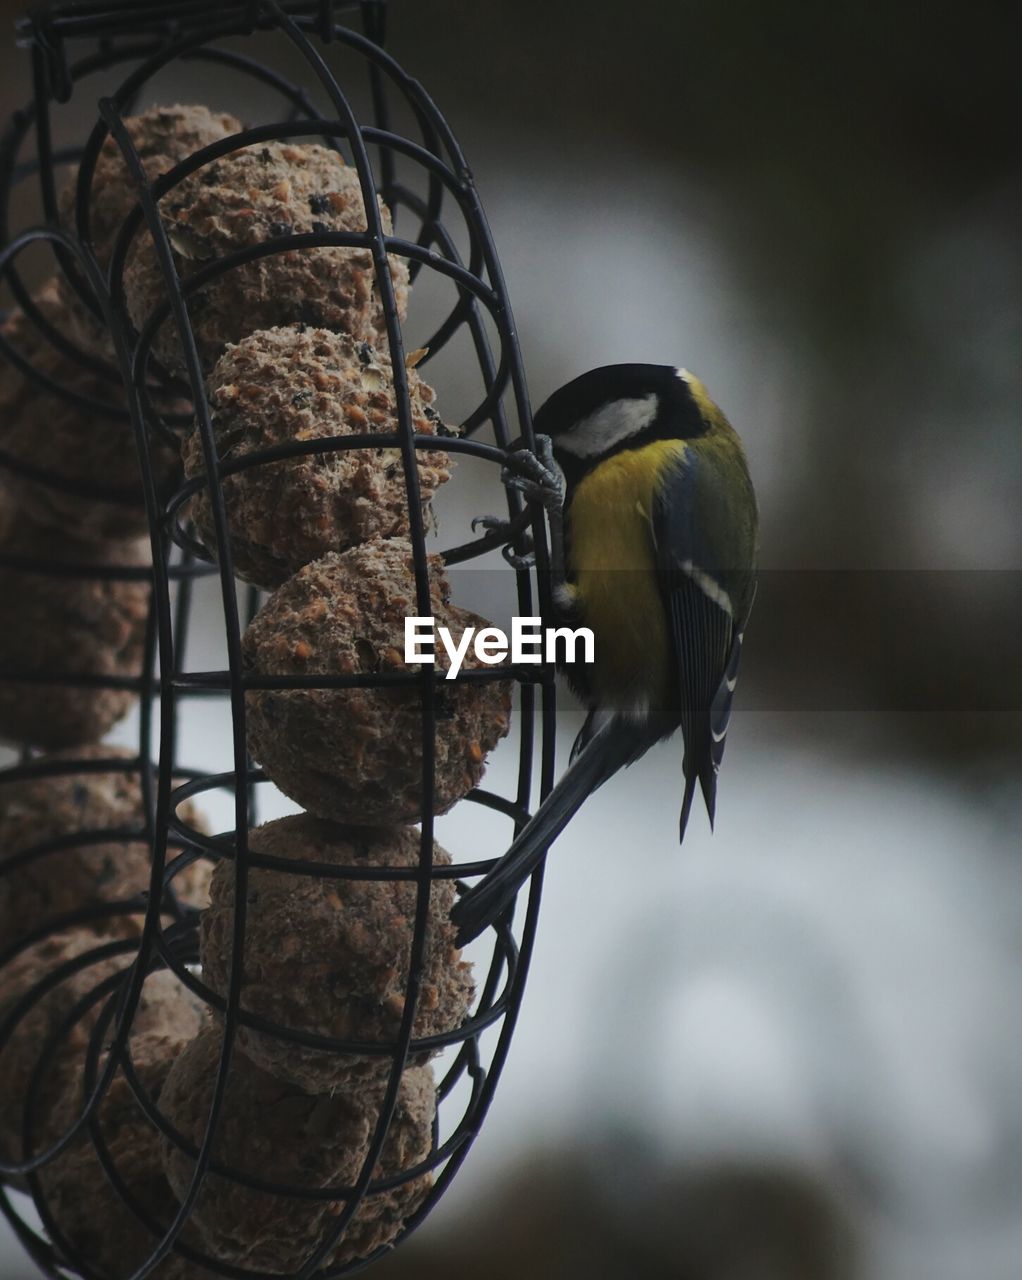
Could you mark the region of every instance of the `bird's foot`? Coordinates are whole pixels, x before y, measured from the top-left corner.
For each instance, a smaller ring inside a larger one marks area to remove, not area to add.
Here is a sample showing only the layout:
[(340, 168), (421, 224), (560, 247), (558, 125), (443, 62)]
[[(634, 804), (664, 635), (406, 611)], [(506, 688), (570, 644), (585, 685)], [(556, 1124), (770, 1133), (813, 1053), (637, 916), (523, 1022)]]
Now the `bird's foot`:
[[(505, 540), (502, 549), (503, 558), (515, 569), (529, 569), (534, 567), (535, 560), (531, 533), (517, 530), (511, 521), (497, 516), (484, 515), (473, 518), (471, 525), (473, 533), (481, 526), (490, 534), (502, 535)], [(517, 550), (512, 540), (523, 549)]]
[(563, 506), (565, 487), (564, 477), (554, 457), (551, 437), (541, 434), (536, 436), (536, 450), (520, 449), (509, 454), (502, 469), (501, 478), (505, 485), (520, 492), (527, 501), (539, 504), (547, 511), (559, 510)]

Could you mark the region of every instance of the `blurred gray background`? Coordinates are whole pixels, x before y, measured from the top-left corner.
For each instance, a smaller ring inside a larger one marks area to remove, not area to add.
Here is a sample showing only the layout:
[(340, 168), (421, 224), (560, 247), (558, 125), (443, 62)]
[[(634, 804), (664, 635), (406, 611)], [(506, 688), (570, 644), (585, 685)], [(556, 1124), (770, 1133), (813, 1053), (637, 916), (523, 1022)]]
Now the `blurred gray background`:
[[(551, 855), (539, 939), (519, 1032), (485, 1130), (445, 1201), (377, 1276), (682, 1277), (686, 1280), (1017, 1280), (1022, 1249), (1022, 857), (1022, 669), (1018, 654), (1022, 570), (1022, 190), (1017, 53), (1005, 6), (927, 7), (651, 0), (643, 5), (391, 0), (390, 46), (446, 112), (472, 163), (507, 276), (534, 402), (591, 365), (628, 359), (676, 363), (698, 372), (745, 439), (762, 509), (764, 572), (721, 783), (716, 835), (696, 816), (679, 852), (680, 744), (665, 744), (590, 800)], [(439, 502), (441, 543), (463, 541), (470, 517), (499, 503), (492, 475), (464, 463)], [(200, 83), (189, 68), (169, 73), (149, 101), (196, 100), (258, 118), (240, 85)], [(223, 706), (203, 704), (185, 730), (196, 763), (225, 768), (229, 726)], [(439, 827), (455, 854), (496, 853), (497, 832), (474, 806), (462, 806)], [(461, 595), (499, 619), (512, 609), (511, 578), (496, 559), (490, 571), (459, 575)], [(453, 354), (430, 370), (441, 409), (455, 419), (474, 403)], [(2, 57), (5, 111), (29, 95), (26, 61), (7, 40)], [(218, 614), (208, 597), (193, 659), (216, 663)], [(487, 785), (506, 790), (517, 762), (510, 743), (494, 756)], [(15, 1244), (2, 1243), (0, 1275), (28, 1278)], [(91, 107), (84, 98), (57, 127), (81, 138)], [(410, 338), (429, 321), (426, 290), (409, 316)], [(562, 716), (564, 755), (578, 718)]]

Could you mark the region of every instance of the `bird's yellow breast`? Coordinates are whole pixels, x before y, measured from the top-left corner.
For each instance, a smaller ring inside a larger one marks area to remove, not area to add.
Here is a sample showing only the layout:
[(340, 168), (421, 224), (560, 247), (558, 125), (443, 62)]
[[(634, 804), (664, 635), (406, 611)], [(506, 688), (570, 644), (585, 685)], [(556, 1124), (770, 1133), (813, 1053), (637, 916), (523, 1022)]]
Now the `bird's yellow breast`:
[(656, 575), (655, 548), (651, 519), (653, 506), (663, 469), (684, 457), (683, 441), (655, 441), (639, 449), (624, 451), (596, 465), (576, 486), (567, 514), (574, 602), (583, 624), (592, 628), (595, 639), (595, 662), (592, 677), (593, 693), (602, 705), (641, 714), (667, 697), (671, 669), (668, 631)]

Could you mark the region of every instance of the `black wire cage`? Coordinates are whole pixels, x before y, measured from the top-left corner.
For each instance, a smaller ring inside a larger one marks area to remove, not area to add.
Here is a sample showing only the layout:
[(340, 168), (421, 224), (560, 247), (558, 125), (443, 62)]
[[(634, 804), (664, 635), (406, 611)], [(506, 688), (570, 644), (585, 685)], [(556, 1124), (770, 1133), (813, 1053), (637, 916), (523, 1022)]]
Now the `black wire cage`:
[[(533, 879), (521, 929), (506, 919), (489, 935), (472, 1008), (462, 1025), (440, 1037), (414, 1038), (433, 886), (483, 874), (493, 858), (443, 865), (433, 858), (435, 749), (443, 672), (429, 665), (387, 673), (255, 677), (242, 666), (242, 636), (262, 597), (236, 582), (221, 482), (225, 475), (305, 453), (387, 448), (399, 451), (406, 489), (417, 614), (430, 616), (430, 569), (415, 455), (427, 446), (500, 468), (513, 436), (532, 442), (527, 391), (502, 272), (469, 169), (447, 122), (422, 87), (384, 51), (385, 4), (160, 2), (74, 3), (25, 19), (18, 33), (32, 65), (34, 101), (15, 115), (0, 157), (3, 282), (42, 346), (81, 366), (117, 395), (85, 398), (0, 335), (2, 354), (32, 386), (90, 411), (129, 421), (139, 457), (152, 565), (90, 567), (3, 547), (0, 569), (56, 581), (134, 582), (148, 598), (144, 656), (138, 675), (83, 675), (58, 664), (0, 669), (6, 687), (106, 688), (139, 696), (138, 751), (45, 753), (23, 744), (19, 763), (0, 773), (0, 808), (5, 784), (115, 773), (134, 779), (142, 798), (143, 824), (81, 831), (0, 855), (0, 882), (23, 866), (59, 859), (69, 845), (144, 843), (150, 860), (147, 892), (63, 910), (15, 941), (0, 938), (0, 971), (61, 932), (133, 917), (139, 928), (128, 933), (96, 931), (94, 946), (65, 956), (0, 1009), (0, 1055), (31, 1036), (31, 1083), (20, 1105), (22, 1150), (0, 1164), (2, 1210), (43, 1274), (94, 1277), (284, 1274), (212, 1256), (188, 1225), (204, 1179), (212, 1175), (295, 1205), (329, 1204), (328, 1227), (312, 1237), (293, 1277), (332, 1276), (361, 1270), (394, 1242), (337, 1265), (335, 1247), (368, 1200), (430, 1175), (429, 1190), (399, 1227), (398, 1239), (420, 1224), (455, 1175), (484, 1117), (507, 1054), (525, 982), (539, 904), (540, 872)], [(397, 431), (290, 442), (231, 462), (220, 459), (192, 320), (206, 284), (260, 257), (325, 246), (358, 247), (371, 255), (392, 364)], [(249, 849), (266, 780), (247, 750), (246, 697), (254, 689), (393, 687), (414, 688), (421, 702), (422, 805), (417, 866), (364, 867), (278, 859)], [(415, 905), (399, 1033), (386, 1043), (343, 1040), (294, 1030), (246, 1011), (242, 984), (249, 875), (252, 867), (342, 882), (368, 877), (414, 884)], [(325, 1054), (383, 1056), (390, 1062), (358, 1173), (343, 1186), (297, 1184), (269, 1166), (255, 1174), (218, 1161), (215, 1144), (241, 1028)], [(160, 207), (188, 175), (244, 147), (285, 140), (333, 147), (358, 174), (366, 229), (275, 235), (179, 277)], [(192, 1145), (170, 1123), (133, 1062), (133, 1031), (148, 980), (165, 972), (212, 1011), (222, 1034), (204, 1132)], [(253, 85), (275, 108), (267, 120), (201, 148), (153, 180), (124, 123), (166, 69), (185, 62), (196, 77)], [(412, 281), (436, 280), (452, 301), (425, 341), (421, 368), (455, 347), (475, 368), (480, 393), (454, 433), (424, 436), (415, 433), (405, 366), (406, 339), (387, 262), (404, 259)], [(85, 1142), (125, 1214), (145, 1231), (149, 1252), (110, 1273), (75, 1246), (48, 1205), (44, 1171)], [(535, 779), (547, 791), (553, 772), (553, 676), (548, 667), (463, 671), (458, 680), (514, 679), (518, 782), (509, 796), (476, 787), (465, 800), (500, 814), (508, 839), (527, 820)], [(189, 1185), (157, 1215), (112, 1153), (101, 1111), (113, 1089), (126, 1090), (153, 1129), (194, 1161)], [(233, 866), (235, 904), (228, 989), (219, 995), (204, 981), (199, 965), (199, 912), (179, 890), (195, 865), (226, 860)], [(429, 1156), (382, 1179), (378, 1172), (407, 1062), (444, 1049)], [(136, 194), (107, 267), (97, 259), (91, 235), (92, 181), (100, 149), (111, 136), (120, 150)], [(26, 280), (25, 262), (45, 255), (95, 324), (109, 335), (113, 359), (103, 359), (53, 323)], [(226, 669), (193, 671), (186, 660), (196, 591), (204, 576), (217, 581), (225, 629)], [(200, 704), (229, 716), (234, 761), (216, 773), (181, 759), (182, 727)], [(34, 1130), (53, 1063), (71, 1051), (79, 1057), (84, 1096), (59, 1137), (39, 1140)], [(128, 249), (139, 234), (151, 237), (163, 276), (163, 295), (144, 324), (133, 325), (125, 304), (123, 273)], [(116, 504), (129, 498), (104, 484), (43, 471), (0, 447), (0, 470), (12, 483), (42, 483), (60, 494)], [(151, 456), (197, 429), (209, 477), (162, 488)], [(201, 486), (207, 485), (219, 552), (211, 564), (181, 512)], [(547, 555), (542, 524), (507, 490), (508, 514), (519, 547), (533, 546), (541, 583)], [(208, 835), (191, 815), (190, 802), (210, 792), (231, 797), (234, 829)], [(91, 973), (61, 1017), (37, 1034), (34, 1012), (59, 983)], [(171, 324), (180, 339), (186, 377), (169, 369), (153, 353), (156, 333)], [(472, 561), (508, 539), (493, 530), (443, 552), (448, 564)], [(517, 568), (514, 609), (523, 616), (547, 612), (527, 571)], [(78, 166), (72, 219), (59, 207), (60, 169)], [(54, 141), (69, 108), (85, 125), (75, 143)], [(15, 211), (30, 204), (36, 213), (28, 230), (14, 228)], [(377, 196), (394, 215), (393, 233), (383, 225)], [(32, 1192), (42, 1230), (22, 1194)]]

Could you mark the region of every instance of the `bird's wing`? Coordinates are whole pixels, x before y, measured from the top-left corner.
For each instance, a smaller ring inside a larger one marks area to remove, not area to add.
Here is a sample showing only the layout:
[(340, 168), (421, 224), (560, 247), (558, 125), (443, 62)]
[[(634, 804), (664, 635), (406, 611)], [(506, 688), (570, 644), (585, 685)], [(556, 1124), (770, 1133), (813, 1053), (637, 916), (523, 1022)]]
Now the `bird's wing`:
[(716, 690), (710, 709), (711, 755), (715, 772), (719, 770), (723, 758), (726, 736), (730, 718), (734, 691), (736, 686), (741, 658), (745, 623), (751, 603), (751, 599), (744, 616), (738, 620), (733, 629), (733, 637), (725, 671)]
[(680, 826), (683, 836), (697, 779), (700, 783), (712, 825), (714, 815), (716, 775), (722, 756), (747, 607), (751, 558), (731, 517), (725, 478), (714, 464), (689, 447), (681, 460), (666, 471), (651, 512), (657, 567), (676, 669), (677, 710), (685, 741), (684, 768), (686, 783)]

